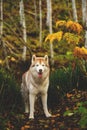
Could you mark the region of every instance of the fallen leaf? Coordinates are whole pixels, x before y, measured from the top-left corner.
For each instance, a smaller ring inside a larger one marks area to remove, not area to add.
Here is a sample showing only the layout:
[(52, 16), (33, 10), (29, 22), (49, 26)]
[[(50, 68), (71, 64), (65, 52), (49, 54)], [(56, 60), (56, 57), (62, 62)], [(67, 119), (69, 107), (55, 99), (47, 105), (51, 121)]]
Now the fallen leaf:
[(67, 94), (67, 98), (69, 98), (73, 96), (72, 94), (67, 93), (66, 96)]
[(21, 127), (21, 130), (25, 130), (25, 128), (23, 127)]
[(31, 127), (29, 125), (25, 125), (24, 128), (27, 129)]
[(52, 115), (52, 117), (59, 117), (61, 115), (59, 113), (55, 115)]

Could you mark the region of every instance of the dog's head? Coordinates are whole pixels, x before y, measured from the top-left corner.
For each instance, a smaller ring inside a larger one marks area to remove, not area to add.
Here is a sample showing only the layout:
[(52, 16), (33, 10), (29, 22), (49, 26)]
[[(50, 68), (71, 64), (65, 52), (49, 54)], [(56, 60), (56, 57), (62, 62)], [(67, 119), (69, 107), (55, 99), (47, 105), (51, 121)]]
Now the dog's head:
[(39, 77), (40, 78), (44, 75), (44, 71), (45, 73), (49, 71), (49, 65), (48, 56), (46, 55), (43, 57), (36, 57), (34, 54), (32, 57), (31, 68), (32, 66), (32, 73), (33, 73)]

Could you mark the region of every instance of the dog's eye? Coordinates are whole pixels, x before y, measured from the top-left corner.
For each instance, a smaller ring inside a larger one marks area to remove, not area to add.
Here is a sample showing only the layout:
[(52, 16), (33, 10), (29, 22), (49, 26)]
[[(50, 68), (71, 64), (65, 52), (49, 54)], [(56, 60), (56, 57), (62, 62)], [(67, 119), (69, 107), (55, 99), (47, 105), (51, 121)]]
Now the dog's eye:
[(37, 63), (36, 66), (39, 66)]
[(45, 66), (43, 63), (42, 66)]
[(32, 67), (35, 67), (35, 65), (32, 65)]

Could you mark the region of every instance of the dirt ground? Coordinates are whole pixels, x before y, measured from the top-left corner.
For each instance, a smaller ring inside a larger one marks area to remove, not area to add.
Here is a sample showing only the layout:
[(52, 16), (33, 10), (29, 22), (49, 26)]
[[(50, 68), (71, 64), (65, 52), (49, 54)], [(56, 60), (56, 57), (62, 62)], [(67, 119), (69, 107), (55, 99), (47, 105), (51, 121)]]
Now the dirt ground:
[[(21, 113), (17, 114), (11, 113), (12, 114), (7, 113), (0, 115), (0, 119), (4, 120), (5, 118), (4, 125), (0, 124), (2, 125), (1, 126), (0, 130), (5, 130), (3, 129), (10, 130), (63, 130), (61, 129), (68, 130), (76, 130), (87, 129), (85, 125), (85, 127), (82, 127), (79, 123), (81, 119), (81, 113), (80, 115), (77, 111), (75, 114), (75, 110), (78, 110), (78, 108), (82, 102), (86, 102), (86, 104), (83, 108), (85, 107), (87, 111), (87, 91), (72, 90), (74, 91), (71, 92), (66, 94), (65, 98), (61, 100), (61, 101), (57, 106), (52, 109), (48, 110), (52, 113), (52, 117), (48, 118), (46, 118), (40, 105), (40, 108), (36, 108), (35, 115), (35, 119), (30, 120), (29, 118), (28, 120), (28, 115), (26, 114)], [(3, 128), (2, 128), (3, 126), (5, 127)]]

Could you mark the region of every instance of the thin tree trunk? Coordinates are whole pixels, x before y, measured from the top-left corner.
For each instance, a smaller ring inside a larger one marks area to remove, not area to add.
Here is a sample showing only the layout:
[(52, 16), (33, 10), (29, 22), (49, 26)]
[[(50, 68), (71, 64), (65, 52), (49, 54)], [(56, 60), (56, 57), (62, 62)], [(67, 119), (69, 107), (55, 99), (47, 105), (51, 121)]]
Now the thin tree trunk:
[(72, 19), (72, 15), (70, 11), (70, 1), (68, 0), (66, 0), (66, 5), (68, 9), (69, 18)]
[[(87, 16), (86, 18), (86, 25), (85, 38), (85, 48), (87, 48)], [(87, 0), (86, 1), (86, 17), (87, 15)]]
[(37, 18), (37, 11), (36, 0), (34, 0), (34, 4), (35, 12), (35, 21), (36, 29), (38, 29), (38, 25)]
[(0, 40), (2, 38), (3, 32), (3, 0), (1, 0), (1, 1), (0, 5), (1, 3), (0, 7), (0, 11), (1, 15), (0, 13), (1, 17), (0, 19), (1, 19), (0, 32)]
[[(24, 10), (24, 5), (23, 0), (21, 0), (20, 3), (20, 12), (19, 10), (20, 16), (20, 23), (23, 29), (23, 38), (25, 42), (27, 42), (27, 38), (26, 29), (25, 17)], [(26, 59), (26, 53), (27, 49), (25, 45), (23, 48), (23, 52), (22, 57), (25, 62)]]
[(50, 3), (49, 5), (50, 1), (51, 0), (46, 0), (47, 4), (47, 17), (46, 22), (47, 26), (49, 26), (49, 22), (50, 14), (49, 15)]
[(1, 0), (1, 1), (0, 5), (1, 3), (0, 8), (1, 18), (0, 19), (1, 19), (0, 32), (0, 41), (1, 43), (0, 44), (4, 45), (3, 46), (4, 54), (7, 68), (10, 69), (8, 60), (7, 56), (7, 52), (6, 48), (5, 43), (3, 40), (3, 0)]
[(76, 5), (75, 0), (72, 0), (72, 5), (73, 13), (73, 17), (74, 21), (78, 22), (77, 15)]
[(82, 19), (84, 26), (86, 23), (86, 0), (82, 0)]
[[(49, 31), (51, 35), (52, 33), (52, 5), (51, 0), (49, 0)], [(52, 64), (54, 64), (54, 59), (53, 61), (54, 56), (53, 49), (53, 44), (51, 42), (50, 47), (51, 59)]]
[(42, 6), (41, 8), (42, 4), (41, 0), (39, 0), (39, 5), (40, 17), (40, 47), (42, 44)]

